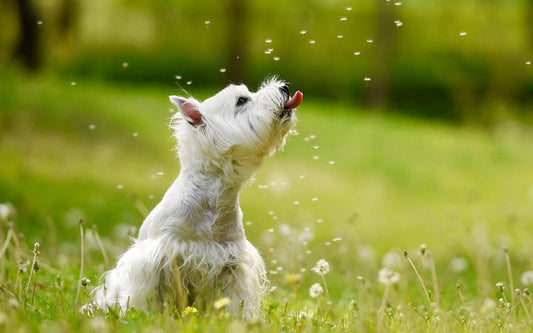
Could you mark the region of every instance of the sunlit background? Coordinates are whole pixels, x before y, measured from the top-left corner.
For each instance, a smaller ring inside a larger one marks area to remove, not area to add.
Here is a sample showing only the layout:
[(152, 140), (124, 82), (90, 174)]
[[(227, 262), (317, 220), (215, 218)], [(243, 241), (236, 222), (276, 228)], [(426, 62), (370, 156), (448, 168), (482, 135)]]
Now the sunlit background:
[[(248, 238), (264, 253), (275, 286), (282, 283), (275, 276), (308, 269), (322, 256), (332, 263), (332, 295), (350, 294), (355, 276), (376, 271), (385, 252), (429, 246), (443, 269), (456, 254), (480, 270), (503, 265), (501, 248), (508, 247), (519, 266), (532, 268), (533, 212), (533, 0), (403, 0), (307, 0), (303, 1), (215, 0), (206, 1), (118, 0), (7, 0), (0, 3), (0, 202), (16, 209), (15, 225), (26, 245), (39, 240), (43, 252), (57, 255), (59, 263), (78, 249), (78, 220), (82, 217), (87, 228), (97, 227), (109, 251), (115, 256), (125, 248), (147, 211), (154, 207), (179, 171), (168, 121), (174, 111), (166, 96), (181, 93), (204, 99), (231, 83), (245, 83), (254, 91), (268, 75), (277, 75), (305, 94), (298, 112), (299, 122), (284, 151), (267, 160), (254, 181), (243, 190), (241, 200)], [(488, 294), (490, 273), (464, 282), (473, 289)], [(103, 270), (98, 248), (92, 248), (93, 282)]]

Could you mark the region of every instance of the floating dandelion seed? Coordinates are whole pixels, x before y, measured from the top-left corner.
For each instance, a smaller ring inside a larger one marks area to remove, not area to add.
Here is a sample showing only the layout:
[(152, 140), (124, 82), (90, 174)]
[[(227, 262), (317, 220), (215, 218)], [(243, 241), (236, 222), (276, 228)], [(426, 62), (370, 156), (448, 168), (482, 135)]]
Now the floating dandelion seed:
[(310, 40), (309, 42), (310, 44), (314, 44), (317, 42), (314, 40)]
[(123, 185), (119, 184), (118, 186), (117, 184), (117, 189), (120, 190), (121, 190), (123, 189)]
[(182, 78), (182, 76), (181, 75), (177, 75), (174, 77), (178, 80), (181, 80)]
[(334, 165), (335, 163), (335, 161), (331, 160), (327, 163), (330, 165)]
[(164, 174), (164, 172), (160, 171), (155, 174), (158, 176), (163, 176)]
[(311, 199), (312, 202), (316, 202), (319, 200), (317, 199), (319, 198), (315, 197)]
[(265, 43), (269, 44), (272, 43), (272, 39), (267, 39), (266, 38)]
[(397, 6), (401, 6), (402, 4), (402, 2), (395, 2), (394, 5)]
[(74, 81), (72, 81), (70, 82), (71, 86), (75, 86), (77, 83)]
[(312, 139), (316, 139), (316, 135), (312, 134), (309, 136), (309, 139), (314, 140)]
[(334, 238), (331, 240), (334, 242), (338, 242), (342, 240), (342, 238), (338, 237)]
[(203, 23), (207, 26), (211, 24), (211, 21), (207, 20)]
[(402, 22), (399, 20), (395, 20), (394, 22), (397, 27), (399, 27), (403, 26), (403, 22)]
[(373, 39), (367, 39), (366, 42), (370, 44), (371, 43), (373, 43)]
[(313, 149), (319, 149), (319, 145), (315, 145), (314, 144)]
[(533, 271), (529, 270), (531, 271), (526, 271), (522, 274), (521, 278), (521, 282), (525, 285), (528, 286), (533, 285)]
[(359, 56), (360, 54), (360, 52), (359, 51), (355, 51), (354, 54), (355, 56)]
[(531, 61), (526, 61), (526, 63), (524, 63), (528, 66), (531, 65)]
[(352, 9), (352, 7), (346, 7), (347, 12), (348, 11), (351, 11)]
[(247, 226), (253, 225), (252, 224), (252, 222), (250, 221), (248, 221), (244, 224)]
[(371, 78), (369, 77), (364, 77), (364, 81), (366, 82), (370, 82), (371, 80)]
[(323, 221), (324, 220), (320, 218), (315, 221), (318, 223), (322, 223)]
[(38, 24), (36, 25), (40, 25), (39, 26), (43, 24), (43, 21), (40, 20), (36, 22)]
[(346, 21), (349, 19), (346, 17), (342, 17), (341, 16), (340, 21)]
[(302, 35), (306, 34), (308, 32), (305, 30), (301, 30), (300, 33)]
[(301, 175), (300, 174), (299, 179), (304, 179), (305, 177), (305, 175)]
[(279, 61), (280, 59), (280, 57), (273, 57), (274, 62), (275, 61)]
[(139, 133), (136, 132), (132, 133), (133, 138), (134, 137), (137, 137), (139, 135), (137, 134)]
[(459, 33), (459, 36), (466, 36), (467, 34), (467, 33), (463, 31)]
[(89, 130), (93, 130), (97, 127), (93, 124), (91, 124), (87, 127), (89, 127)]
[(314, 155), (313, 158), (313, 160), (319, 160), (320, 156), (319, 158), (319, 155)]
[(301, 203), (298, 201), (294, 201), (293, 203), (294, 205), (298, 205)]
[(321, 259), (317, 261), (316, 265), (312, 268), (310, 269), (314, 272), (319, 275), (325, 275), (329, 272), (330, 268), (329, 264), (325, 259)]
[(225, 73), (226, 72), (226, 68), (220, 68), (219, 72), (220, 70), (220, 73)]
[(273, 233), (275, 231), (273, 230), (275, 229), (271, 228), (267, 230), (269, 233)]
[(338, 40), (339, 39), (342, 39), (343, 37), (343, 35), (337, 35)]
[(310, 286), (309, 293), (312, 298), (316, 298), (320, 296), (324, 291), (324, 290), (320, 284), (318, 283), (316, 283)]
[(192, 81), (187, 81), (186, 83), (187, 85), (191, 85), (192, 83)]
[(387, 286), (393, 285), (393, 284), (397, 283), (400, 279), (400, 274), (387, 267), (381, 268), (378, 274), (378, 281), (383, 284)]

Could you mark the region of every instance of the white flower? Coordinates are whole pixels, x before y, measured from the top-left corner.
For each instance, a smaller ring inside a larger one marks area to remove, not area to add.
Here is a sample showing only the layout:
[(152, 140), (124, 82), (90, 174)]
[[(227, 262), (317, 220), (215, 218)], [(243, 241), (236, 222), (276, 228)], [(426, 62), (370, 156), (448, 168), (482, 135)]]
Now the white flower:
[(310, 269), (317, 274), (322, 275), (324, 275), (328, 273), (330, 269), (329, 263), (324, 259), (319, 259), (314, 267)]
[(533, 285), (533, 271), (529, 270), (531, 271), (526, 271), (522, 274), (521, 278), (521, 282), (526, 286)]
[(385, 285), (389, 286), (394, 284), (398, 282), (400, 278), (400, 274), (387, 267), (385, 267), (380, 270), (378, 274), (378, 278), (379, 282)]
[(0, 204), (0, 221), (8, 221), (9, 218), (13, 217), (16, 213), (16, 211), (13, 205), (9, 203), (3, 203), (5, 204)]
[(316, 283), (312, 285), (309, 290), (309, 293), (312, 298), (316, 298), (320, 296), (324, 291), (320, 284), (318, 283)]
[(393, 251), (389, 251), (383, 256), (382, 261), (382, 265), (387, 268), (394, 269), (399, 269), (403, 267), (403, 264), (404, 260), (401, 255), (397, 252)]

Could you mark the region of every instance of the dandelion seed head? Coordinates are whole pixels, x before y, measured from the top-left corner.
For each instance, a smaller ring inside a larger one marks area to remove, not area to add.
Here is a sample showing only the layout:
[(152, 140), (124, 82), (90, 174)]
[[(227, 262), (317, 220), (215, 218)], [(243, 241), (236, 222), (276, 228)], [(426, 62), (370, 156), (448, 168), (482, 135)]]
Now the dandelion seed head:
[(310, 286), (309, 293), (312, 298), (316, 298), (320, 296), (324, 291), (324, 290), (320, 284), (318, 283), (316, 283)]
[(526, 286), (528, 286), (533, 285), (533, 271), (529, 270), (530, 271), (525, 271), (521, 276), (521, 282)]
[(400, 274), (393, 270), (387, 267), (384, 267), (379, 271), (378, 276), (378, 281), (383, 284), (388, 286), (392, 285), (396, 283), (400, 280)]
[(220, 73), (225, 73), (226, 72), (226, 68), (221, 68), (219, 69)]
[(330, 267), (328, 262), (324, 259), (321, 259), (317, 261), (316, 265), (312, 268), (310, 269), (314, 272), (319, 275), (325, 275), (330, 271)]

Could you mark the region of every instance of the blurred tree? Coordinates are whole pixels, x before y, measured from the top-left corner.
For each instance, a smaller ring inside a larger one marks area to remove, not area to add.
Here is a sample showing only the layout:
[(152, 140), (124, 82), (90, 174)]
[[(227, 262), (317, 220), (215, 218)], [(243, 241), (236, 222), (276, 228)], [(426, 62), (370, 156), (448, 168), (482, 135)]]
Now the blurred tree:
[(80, 5), (79, 0), (63, 0), (59, 11), (58, 22), (58, 29), (59, 35), (64, 41), (68, 41), (74, 34), (76, 25), (79, 20), (79, 15)]
[(375, 54), (373, 58), (372, 69), (373, 76), (372, 82), (369, 86), (367, 98), (366, 99), (369, 106), (373, 108), (384, 109), (387, 105), (389, 96), (392, 66), (392, 57), (394, 50), (395, 43), (394, 38), (393, 11), (391, 2), (379, 1), (377, 6), (376, 25), (377, 30), (376, 35)]
[(17, 44), (13, 55), (15, 59), (20, 60), (25, 67), (31, 70), (35, 70), (40, 66), (42, 57), (39, 45), (39, 24), (37, 10), (32, 0), (15, 0), (17, 11), (17, 17), (19, 24), (19, 34)]
[(227, 61), (227, 71), (231, 82), (237, 83), (241, 83), (245, 81), (246, 59), (246, 50), (248, 37), (247, 33), (246, 16), (248, 11), (247, 2), (246, 0), (228, 0), (227, 3), (227, 54), (228, 58)]

